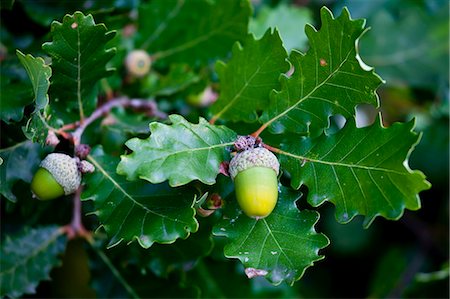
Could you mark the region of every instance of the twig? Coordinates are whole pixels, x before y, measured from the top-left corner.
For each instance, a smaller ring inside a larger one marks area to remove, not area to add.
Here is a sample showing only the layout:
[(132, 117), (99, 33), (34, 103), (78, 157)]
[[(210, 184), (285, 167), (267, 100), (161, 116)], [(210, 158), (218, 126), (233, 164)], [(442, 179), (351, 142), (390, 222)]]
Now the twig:
[(73, 196), (73, 204), (72, 219), (70, 223), (63, 228), (70, 240), (77, 237), (81, 237), (87, 240), (90, 240), (92, 234), (86, 229), (82, 223), (81, 218), (82, 213), (81, 204), (81, 198), (82, 186), (80, 185)]
[(111, 109), (115, 107), (126, 107), (138, 109), (143, 109), (148, 110), (150, 114), (155, 116), (159, 118), (165, 118), (168, 116), (163, 112), (159, 111), (155, 102), (151, 100), (135, 99), (130, 99), (126, 97), (120, 97), (107, 102), (101, 106), (96, 109), (89, 117), (85, 118), (83, 122), (79, 126), (72, 134), (73, 140), (75, 146), (80, 145), (81, 137), (85, 129), (93, 122), (102, 116), (110, 112)]

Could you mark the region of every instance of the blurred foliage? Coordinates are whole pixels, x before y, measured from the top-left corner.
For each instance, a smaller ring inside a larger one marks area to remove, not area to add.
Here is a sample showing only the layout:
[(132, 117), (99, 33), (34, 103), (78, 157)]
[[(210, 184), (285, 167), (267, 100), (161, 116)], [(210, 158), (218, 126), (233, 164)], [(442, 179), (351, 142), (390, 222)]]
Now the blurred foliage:
[[(434, 187), (421, 193), (422, 209), (414, 213), (406, 211), (404, 217), (396, 222), (381, 219), (364, 231), (361, 216), (345, 226), (334, 220), (335, 207), (327, 203), (320, 207), (322, 216), (316, 230), (326, 234), (333, 245), (320, 252), (328, 257), (319, 263), (291, 288), (284, 284), (275, 287), (262, 278), (246, 279), (243, 264), (223, 258), (224, 241), (219, 237), (209, 238), (213, 226), (218, 222), (218, 214), (201, 221), (200, 230), (186, 240), (178, 240), (173, 245), (157, 244), (147, 252), (135, 244), (106, 249), (106, 237), (95, 242), (70, 241), (63, 259), (63, 265), (50, 273), (51, 281), (40, 282), (35, 294), (23, 298), (72, 297), (121, 298), (134, 296), (228, 298), (242, 297), (265, 298), (369, 297), (374, 298), (398, 297), (405, 298), (442, 298), (449, 297), (449, 129), (449, 31), (448, 0), (376, 0), (372, 1), (348, 0), (340, 1), (310, 0), (298, 1), (254, 0), (254, 16), (250, 23), (251, 31), (260, 37), (268, 25), (278, 25), (285, 47), (305, 50), (306, 40), (303, 27), (305, 23), (320, 24), (318, 8), (324, 4), (338, 13), (346, 5), (354, 18), (366, 18), (371, 29), (362, 38), (360, 56), (368, 65), (372, 65), (386, 82), (379, 90), (383, 120), (386, 125), (416, 117), (416, 127), (422, 134), (422, 140), (410, 158), (411, 169), (422, 169)], [(131, 97), (157, 95), (160, 109), (167, 113), (177, 111), (190, 120), (198, 119), (201, 109), (185, 102), (180, 98), (201, 93), (205, 86), (218, 81), (218, 74), (209, 75), (212, 67), (189, 66), (181, 64), (161, 65), (141, 83), (129, 78), (123, 83), (126, 73), (123, 63), (126, 53), (134, 47), (135, 23), (139, 0), (67, 1), (1, 0), (0, 15), (1, 128), (0, 151), (15, 159), (21, 155), (29, 155), (30, 144), (21, 131), (26, 124), (23, 116), (32, 114), (33, 88), (15, 53), (16, 49), (43, 56), (42, 43), (51, 39), (49, 35), (51, 22), (77, 10), (93, 14), (97, 24), (105, 22), (110, 30), (117, 30), (116, 36), (109, 42), (108, 47), (117, 47), (117, 54), (107, 65), (117, 69), (116, 74), (100, 81), (100, 101), (117, 88)], [(67, 197), (57, 202), (38, 203), (32, 200), (27, 184), (31, 177), (31, 169), (16, 163), (16, 176), (8, 178), (3, 166), (1, 176), (1, 224), (2, 244), (6, 234), (13, 235), (24, 227), (51, 224), (63, 225), (70, 216), (71, 202)], [(88, 136), (107, 149), (107, 153), (117, 155), (125, 151), (123, 144), (136, 130), (146, 138), (148, 118), (142, 115), (142, 122), (129, 118), (126, 112), (116, 108), (108, 121), (96, 124)], [(88, 215), (96, 210), (89, 202), (83, 202), (85, 225), (90, 229), (98, 227), (97, 219)], [(297, 206), (310, 208), (304, 196), (297, 201)], [(243, 127), (238, 123), (230, 126), (238, 132)], [(26, 107), (22, 110), (8, 110), (9, 106)], [(203, 240), (198, 248), (189, 242)], [(11, 194), (4, 184), (14, 187)], [(55, 150), (68, 146), (62, 142)], [(43, 156), (45, 150), (32, 154)], [(97, 232), (102, 237), (104, 232), (101, 227)], [(227, 188), (220, 184), (211, 188)], [(287, 173), (281, 179), (290, 180)], [(18, 148), (10, 148), (18, 142)]]

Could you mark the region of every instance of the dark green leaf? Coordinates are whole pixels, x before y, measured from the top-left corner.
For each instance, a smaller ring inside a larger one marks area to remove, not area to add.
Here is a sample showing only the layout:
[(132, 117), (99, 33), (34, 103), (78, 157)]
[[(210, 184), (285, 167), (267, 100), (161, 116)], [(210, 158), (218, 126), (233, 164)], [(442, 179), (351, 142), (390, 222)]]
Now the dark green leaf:
[(249, 26), (249, 31), (255, 34), (257, 38), (262, 37), (265, 32), (269, 27), (278, 29), (285, 48), (289, 53), (292, 49), (304, 49), (307, 42), (307, 38), (303, 31), (299, 29), (306, 27), (305, 25), (312, 22), (311, 13), (308, 8), (299, 6), (287, 5), (282, 3), (273, 8), (266, 6), (262, 7), (258, 12), (256, 18), (251, 18)]
[(243, 47), (237, 42), (233, 48), (232, 59), (226, 64), (220, 61), (215, 65), (222, 85), (219, 98), (213, 105), (211, 110), (214, 115), (213, 119), (221, 118), (236, 121), (240, 121), (255, 122), (258, 118), (258, 112), (267, 107), (269, 103), (269, 94), (272, 89), (279, 87), (279, 78), (281, 73), (286, 72), (289, 68), (289, 64), (286, 60), (287, 54), (282, 44), (278, 31), (271, 32), (269, 29), (264, 36), (258, 41), (252, 36), (247, 39)]
[(98, 148), (88, 156), (88, 160), (96, 167), (95, 173), (87, 176), (86, 182), (87, 186), (82, 194), (82, 200), (94, 200), (95, 212), (103, 227), (111, 238), (109, 245), (111, 247), (116, 245), (122, 241), (131, 242), (136, 239), (142, 247), (149, 248), (154, 242), (163, 243), (172, 243), (179, 238), (187, 238), (191, 232), (197, 231), (198, 227), (193, 206), (195, 202), (195, 196), (192, 191), (186, 188), (170, 188), (167, 184), (153, 185), (142, 181), (132, 182), (126, 181), (124, 177), (117, 175), (115, 171), (119, 159), (105, 154), (102, 149)]
[(47, 93), (50, 85), (50, 81), (49, 80), (52, 74), (51, 68), (47, 65), (46, 65), (44, 60), (40, 57), (35, 58), (29, 54), (26, 55), (18, 50), (16, 52), (19, 59), (22, 64), (26, 70), (29, 77), (31, 81), (35, 98), (34, 100), (36, 105), (35, 111), (41, 110), (47, 106), (49, 101), (49, 98)]
[(12, 202), (16, 202), (17, 198), (12, 191), (14, 185), (17, 181), (21, 180), (27, 183), (31, 182), (33, 176), (33, 172), (40, 162), (40, 155), (42, 150), (40, 145), (29, 141), (25, 141), (8, 148), (0, 149), (0, 193)]
[(1, 95), (0, 100), (1, 104), (0, 115), (1, 120), (7, 123), (22, 121), (25, 107), (33, 102), (33, 93), (32, 86), (27, 76), (26, 72), (20, 64), (18, 60), (14, 60), (14, 63), (9, 63), (3, 60), (0, 64), (0, 77), (1, 75), (0, 85)]
[(251, 13), (250, 6), (248, 0), (224, 1), (212, 0), (208, 1), (204, 0), (191, 1), (187, 0), (168, 1), (164, 0), (157, 0), (147, 4), (141, 5), (139, 12), (138, 47), (155, 54), (155, 59), (162, 59), (169, 62), (184, 62), (194, 64), (198, 61), (203, 62), (226, 55), (235, 41), (241, 41), (246, 37), (249, 18)]
[(63, 236), (61, 228), (55, 227), (43, 227), (36, 229), (32, 229), (12, 238), (6, 237), (5, 241), (2, 243), (0, 261), (0, 296), (20, 297), (23, 294), (32, 294), (41, 280), (50, 280), (49, 274), (53, 267), (59, 264), (59, 255), (63, 253), (65, 249), (67, 239)]
[(179, 115), (170, 115), (171, 126), (156, 122), (150, 124), (151, 136), (146, 139), (132, 138), (126, 144), (134, 153), (121, 156), (121, 161), (116, 169), (119, 174), (126, 175), (129, 180), (144, 179), (156, 184), (169, 180), (170, 186), (180, 186), (196, 180), (209, 185), (214, 184), (219, 173), (219, 164), (227, 159), (226, 147), (231, 146), (237, 135), (233, 131), (223, 126), (210, 125), (205, 119), (200, 118), (199, 124), (192, 124)]
[(380, 117), (373, 126), (362, 128), (356, 128), (354, 119), (350, 119), (343, 129), (331, 136), (323, 135), (318, 138), (313, 139), (305, 137), (282, 146), (283, 151), (280, 156), (282, 167), (288, 170), (292, 176), (292, 186), (296, 189), (305, 184), (308, 188), (308, 202), (314, 206), (318, 206), (328, 200), (336, 205), (336, 216), (339, 222), (348, 223), (355, 215), (366, 215), (364, 225), (369, 226), (376, 216), (380, 215), (388, 219), (398, 219), (403, 213), (404, 209), (416, 210), (420, 208), (419, 192), (430, 187), (423, 174), (419, 171), (412, 171), (408, 165), (408, 159), (412, 150), (419, 140), (419, 135), (413, 131), (414, 121), (405, 124), (397, 123), (388, 128), (383, 128)]
[(62, 23), (55, 21), (52, 24), (52, 34), (53, 40), (44, 44), (43, 48), (52, 58), (52, 65), (53, 73), (50, 91), (53, 103), (57, 107), (62, 111), (77, 111), (81, 119), (92, 112), (96, 105), (96, 91), (95, 87), (98, 80), (110, 74), (112, 70), (105, 67), (107, 63), (115, 53), (115, 49), (107, 49), (106, 44), (114, 37), (114, 32), (107, 32), (107, 28), (102, 24), (95, 24), (92, 14), (86, 16), (80, 12), (76, 12), (72, 15), (66, 15), (63, 19)]
[(340, 114), (347, 118), (355, 115), (355, 108), (358, 104), (366, 103), (378, 106), (378, 100), (375, 90), (382, 81), (373, 71), (362, 62), (358, 54), (357, 45), (359, 39), (364, 32), (364, 20), (351, 20), (348, 10), (344, 9), (340, 17), (334, 19), (330, 11), (325, 6), (321, 11), (322, 28), (317, 32), (312, 26), (306, 26), (306, 34), (309, 40), (310, 47), (306, 55), (293, 51), (290, 56), (290, 60), (296, 70), (290, 79), (286, 76), (282, 77), (280, 91), (271, 94), (271, 101), (270, 105), (263, 115), (262, 120), (275, 134), (280, 134), (286, 131), (297, 133), (310, 133), (316, 136), (329, 125), (329, 115)]
[(319, 218), (318, 212), (305, 210), (298, 211), (295, 202), (299, 195), (281, 186), (281, 191), (276, 208), (268, 217), (258, 220), (246, 216), (236, 205), (236, 201), (232, 199), (227, 201), (228, 207), (223, 220), (217, 224), (214, 230), (215, 235), (228, 237), (230, 241), (224, 248), (225, 255), (229, 258), (237, 258), (245, 265), (247, 276), (264, 276), (274, 284), (277, 285), (284, 281), (291, 285), (302, 277), (306, 268), (312, 266), (314, 262), (324, 258), (318, 254), (319, 250), (327, 246), (329, 242), (325, 235), (316, 233), (314, 226)]

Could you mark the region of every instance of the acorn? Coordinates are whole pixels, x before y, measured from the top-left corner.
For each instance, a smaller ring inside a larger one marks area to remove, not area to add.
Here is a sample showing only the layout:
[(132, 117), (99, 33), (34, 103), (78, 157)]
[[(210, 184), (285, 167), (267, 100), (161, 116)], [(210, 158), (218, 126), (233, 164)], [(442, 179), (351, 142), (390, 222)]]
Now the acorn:
[(241, 208), (246, 215), (253, 218), (260, 219), (268, 216), (274, 210), (278, 197), (278, 181), (277, 177), (279, 173), (279, 163), (276, 156), (268, 150), (261, 147), (249, 149), (238, 153), (234, 156), (229, 165), (229, 173), (235, 184), (235, 191), (237, 200)]
[(130, 52), (127, 56), (125, 60), (125, 65), (129, 74), (134, 77), (135, 77), (139, 78), (144, 76), (150, 72), (151, 66), (152, 63), (151, 58), (147, 52), (143, 50), (135, 50)]
[(31, 186), (31, 190), (36, 197), (41, 200), (49, 200), (57, 198), (63, 195), (68, 195), (74, 193), (78, 188), (81, 182), (81, 173), (78, 166), (77, 159), (73, 158), (68, 155), (60, 153), (51, 153), (42, 161), (39, 168), (32, 179)]

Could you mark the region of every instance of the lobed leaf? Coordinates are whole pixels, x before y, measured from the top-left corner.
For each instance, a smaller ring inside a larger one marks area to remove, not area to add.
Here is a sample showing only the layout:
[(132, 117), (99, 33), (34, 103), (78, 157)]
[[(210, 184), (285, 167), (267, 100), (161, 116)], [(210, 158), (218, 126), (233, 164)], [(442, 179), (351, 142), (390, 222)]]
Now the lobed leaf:
[(193, 206), (195, 202), (195, 194), (187, 188), (170, 188), (167, 184), (153, 185), (142, 181), (132, 182), (126, 181), (124, 177), (117, 175), (115, 171), (119, 159), (105, 154), (101, 148), (95, 148), (87, 158), (96, 168), (95, 174), (87, 175), (86, 182), (87, 186), (82, 194), (82, 200), (93, 200), (95, 208), (95, 213), (98, 217), (102, 226), (110, 237), (109, 247), (114, 246), (123, 241), (130, 242), (136, 239), (142, 247), (149, 248), (154, 242), (163, 243), (172, 243), (179, 238), (187, 238), (191, 232), (197, 231), (198, 227)]
[(352, 20), (347, 9), (343, 10), (341, 16), (335, 19), (332, 13), (325, 6), (321, 10), (321, 16), (322, 28), (318, 31), (308, 24), (305, 30), (311, 46), (305, 55), (293, 50), (289, 58), (295, 70), (291, 77), (284, 76), (281, 80), (281, 90), (271, 94), (270, 104), (262, 116), (261, 121), (265, 123), (264, 127), (269, 126), (273, 133), (280, 134), (287, 131), (296, 133), (318, 135), (329, 125), (329, 115), (340, 114), (347, 118), (355, 115), (355, 108), (358, 104), (365, 103), (378, 106), (378, 98), (375, 90), (382, 81), (373, 71), (362, 62), (358, 54), (357, 46), (359, 39), (364, 32), (364, 20)]
[(269, 102), (269, 94), (272, 89), (279, 87), (279, 77), (281, 73), (286, 72), (289, 68), (289, 63), (286, 61), (287, 55), (277, 30), (271, 32), (269, 29), (261, 39), (257, 40), (252, 36), (248, 37), (243, 47), (237, 42), (232, 49), (232, 59), (226, 64), (220, 61), (216, 65), (217, 72), (221, 82), (222, 86), (218, 100), (212, 105), (211, 110), (214, 115), (213, 119), (220, 118), (235, 121), (255, 122), (259, 117), (258, 113), (268, 106)]
[(336, 216), (339, 222), (347, 223), (357, 215), (365, 215), (364, 226), (369, 226), (376, 216), (380, 215), (388, 219), (398, 219), (403, 213), (404, 209), (416, 210), (420, 208), (419, 192), (428, 189), (430, 185), (421, 171), (412, 171), (408, 165), (408, 158), (414, 147), (418, 143), (420, 135), (413, 132), (414, 122), (404, 123), (396, 123), (387, 129), (381, 125), (381, 115), (373, 126), (361, 128), (356, 128), (355, 119), (350, 119), (343, 129), (330, 136), (324, 135), (314, 139), (305, 137), (283, 144), (280, 159), (281, 164), (292, 176), (292, 187), (298, 189), (302, 184), (308, 187), (308, 202), (315, 207), (326, 201), (332, 202), (336, 207)]
[(57, 120), (55, 115), (52, 119), (47, 113), (49, 101), (48, 91), (50, 86), (50, 78), (52, 75), (52, 70), (41, 57), (34, 58), (33, 56), (29, 54), (25, 55), (18, 50), (16, 52), (19, 59), (26, 71), (32, 84), (34, 96), (35, 108), (29, 119), (23, 129), (25, 136), (30, 140), (34, 142), (38, 142), (45, 145), (49, 130), (55, 130), (53, 126), (57, 127), (58, 120)]
[(35, 102), (36, 106), (35, 111), (41, 110), (47, 106), (49, 101), (48, 91), (50, 84), (50, 78), (52, 74), (51, 68), (47, 65), (46, 65), (44, 60), (40, 57), (35, 58), (30, 54), (25, 55), (17, 49), (16, 53), (22, 65), (24, 66), (31, 81), (35, 98)]
[(324, 258), (318, 254), (319, 250), (327, 246), (330, 242), (325, 235), (316, 233), (314, 226), (319, 218), (319, 214), (314, 211), (303, 210), (299, 211), (295, 203), (299, 195), (281, 186), (281, 190), (277, 204), (274, 210), (268, 217), (258, 220), (248, 217), (237, 207), (236, 200), (232, 199), (227, 202), (228, 207), (223, 218), (214, 229), (214, 234), (218, 236), (226, 236), (230, 242), (225, 246), (224, 251), (226, 257), (239, 259), (243, 264), (249, 277), (258, 276), (264, 276), (274, 284), (277, 285), (284, 281), (291, 285), (302, 277), (306, 268), (312, 266), (314, 262)]
[(168, 62), (183, 62), (191, 64), (198, 62), (206, 62), (212, 59), (225, 56), (229, 51), (234, 42), (243, 40), (247, 34), (248, 23), (251, 13), (249, 1), (245, 0), (228, 1), (208, 0), (198, 0), (194, 1), (184, 0), (171, 1), (157, 0), (140, 6), (139, 13), (139, 20), (137, 36), (137, 46), (154, 54), (156, 59)]
[(155, 184), (169, 180), (170, 187), (181, 186), (194, 180), (198, 180), (205, 184), (214, 184), (219, 171), (219, 165), (229, 157), (225, 148), (231, 145), (236, 138), (236, 133), (224, 126), (217, 126), (211, 125), (201, 117), (198, 124), (192, 124), (179, 115), (170, 115), (171, 126), (156, 122), (150, 123), (151, 136), (146, 139), (133, 138), (126, 142), (127, 147), (133, 151), (130, 155), (121, 155), (121, 161), (116, 169), (118, 174), (126, 175), (129, 180), (143, 179)]
[(59, 255), (63, 253), (65, 249), (67, 240), (63, 234), (61, 228), (51, 226), (32, 229), (12, 238), (7, 236), (1, 247), (0, 264), (0, 296), (18, 297), (24, 294), (33, 294), (40, 281), (50, 279), (49, 275), (51, 270), (60, 263)]
[(40, 154), (42, 150), (41, 146), (39, 144), (29, 141), (25, 141), (8, 148), (0, 149), (0, 193), (12, 202), (16, 202), (17, 198), (13, 193), (13, 189), (14, 185), (17, 181), (21, 180), (27, 183), (31, 182), (33, 176), (33, 172), (40, 162)]
[(106, 45), (113, 37), (115, 32), (107, 32), (107, 28), (102, 24), (95, 24), (92, 14), (86, 16), (80, 12), (76, 12), (72, 15), (65, 15), (62, 23), (55, 21), (52, 24), (51, 29), (52, 41), (43, 44), (43, 49), (51, 56), (53, 73), (51, 83), (50, 93), (53, 101), (53, 108), (57, 109), (60, 113), (74, 112), (75, 111), (79, 113), (78, 117), (74, 118), (74, 121), (81, 119), (92, 112), (96, 105), (96, 84), (100, 79), (109, 75), (112, 70), (105, 67), (107, 63), (115, 53), (115, 49), (107, 49)]

